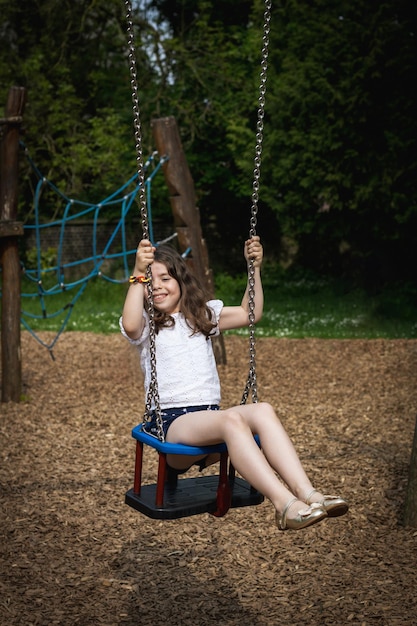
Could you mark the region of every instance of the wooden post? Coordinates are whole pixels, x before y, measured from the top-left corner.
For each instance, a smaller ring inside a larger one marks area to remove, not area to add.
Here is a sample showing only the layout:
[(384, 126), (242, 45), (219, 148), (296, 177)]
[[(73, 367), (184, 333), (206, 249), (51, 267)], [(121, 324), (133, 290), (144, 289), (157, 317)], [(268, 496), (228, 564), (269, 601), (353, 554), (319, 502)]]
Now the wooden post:
[(405, 504), (404, 519), (405, 526), (417, 527), (417, 418), (416, 422), (410, 462), (408, 484)]
[[(196, 204), (196, 200), (194, 184), (185, 156), (175, 118), (171, 116), (165, 118), (155, 119), (151, 122), (156, 149), (160, 155), (168, 155), (169, 159), (163, 164), (163, 170), (170, 197), (171, 206), (174, 218), (174, 224), (177, 233), (180, 250), (184, 251), (191, 247), (189, 261), (195, 274), (205, 288), (210, 299), (214, 296), (214, 285), (210, 268), (206, 244), (202, 234), (199, 210)], [(219, 337), (212, 341), (217, 364), (222, 364), (226, 363), (226, 357), (223, 338)]]
[(18, 159), (20, 126), (26, 102), (26, 90), (21, 87), (12, 87), (9, 92), (5, 110), (5, 118), (1, 120), (4, 130), (0, 145), (0, 258), (2, 270), (2, 288), (1, 337), (2, 385), (2, 402), (19, 402), (21, 393), (21, 366), (20, 323), (21, 310), (20, 301), (20, 288), (21, 276), (18, 247), (18, 236), (23, 234), (23, 225), (17, 221), (18, 187)]

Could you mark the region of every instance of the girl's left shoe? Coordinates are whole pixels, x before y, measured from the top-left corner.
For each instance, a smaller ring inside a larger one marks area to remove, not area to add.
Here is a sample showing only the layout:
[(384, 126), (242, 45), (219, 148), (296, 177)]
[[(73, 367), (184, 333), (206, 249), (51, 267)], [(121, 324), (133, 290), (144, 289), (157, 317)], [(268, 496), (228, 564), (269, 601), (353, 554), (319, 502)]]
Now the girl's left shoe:
[(290, 507), (294, 502), (298, 501), (298, 497), (292, 497), (286, 505), (280, 516), (277, 510), (276, 513), (276, 522), (278, 529), (282, 531), (290, 529), (293, 530), (300, 530), (306, 528), (319, 522), (328, 517), (327, 513), (321, 505), (317, 503), (312, 504), (303, 509), (300, 509), (294, 517), (289, 518), (287, 514)]

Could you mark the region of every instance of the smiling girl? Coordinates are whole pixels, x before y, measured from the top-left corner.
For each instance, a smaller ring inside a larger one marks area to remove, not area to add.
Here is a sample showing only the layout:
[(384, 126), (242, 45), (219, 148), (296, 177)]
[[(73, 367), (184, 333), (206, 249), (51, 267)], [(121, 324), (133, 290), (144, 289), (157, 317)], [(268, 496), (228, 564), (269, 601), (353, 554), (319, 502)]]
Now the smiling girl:
[[(126, 297), (120, 322), (122, 334), (138, 347), (147, 391), (151, 380), (149, 342), (149, 317), (147, 311), (146, 269), (150, 264), (155, 315), (155, 342), (157, 375), (164, 434), (167, 442), (198, 446), (226, 443), (231, 462), (237, 471), (256, 489), (269, 499), (275, 508), (276, 522), (280, 530), (306, 528), (328, 517), (335, 517), (345, 514), (348, 509), (347, 503), (339, 496), (327, 496), (314, 489), (281, 422), (270, 404), (263, 402), (235, 406), (227, 409), (220, 409), (220, 384), (210, 338), (225, 330), (249, 326), (249, 300), (247, 287), (239, 306), (224, 306), (221, 300), (206, 301), (203, 291), (182, 257), (170, 246), (162, 245), (156, 248), (147, 240), (143, 239), (137, 249), (134, 271)], [(260, 269), (263, 257), (263, 248), (257, 235), (245, 242), (244, 255), (247, 262), (253, 260), (255, 288), (254, 314), (255, 322), (261, 318), (263, 310), (263, 293)], [(189, 468), (191, 462), (200, 462), (204, 466), (216, 460), (211, 458), (168, 455), (168, 465), (179, 473)], [(152, 434), (157, 434), (156, 415), (154, 411), (150, 422), (143, 427)], [(261, 450), (254, 439), (256, 433), (259, 437)]]

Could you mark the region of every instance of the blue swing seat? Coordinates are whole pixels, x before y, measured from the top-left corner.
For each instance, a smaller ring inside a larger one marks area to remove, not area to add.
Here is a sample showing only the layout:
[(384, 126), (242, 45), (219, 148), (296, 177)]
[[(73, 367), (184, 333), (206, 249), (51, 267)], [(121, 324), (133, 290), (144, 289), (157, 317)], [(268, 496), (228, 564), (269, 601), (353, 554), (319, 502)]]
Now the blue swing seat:
[(160, 441), (158, 438), (146, 433), (143, 429), (143, 424), (140, 424), (132, 429), (132, 437), (139, 441), (144, 443), (149, 446), (155, 448), (158, 452), (162, 452), (168, 454), (186, 455), (195, 456), (203, 454), (206, 455), (215, 452), (220, 453), (228, 450), (225, 443), (206, 446), (191, 446), (183, 444), (178, 444)]
[[(163, 442), (143, 431), (143, 423), (132, 429), (132, 436), (136, 441), (136, 453), (134, 487), (126, 493), (125, 501), (129, 506), (154, 519), (174, 519), (207, 512), (219, 517), (224, 516), (230, 508), (260, 504), (264, 499), (263, 495), (251, 487), (247, 481), (235, 476), (234, 468), (229, 462), (226, 443), (206, 446), (192, 446)], [(167, 472), (166, 454), (172, 454), (194, 456), (220, 453), (220, 474), (178, 479), (176, 486), (166, 482)], [(157, 484), (142, 485), (143, 444), (157, 450), (159, 458)], [(259, 438), (255, 436), (256, 443), (260, 445)]]

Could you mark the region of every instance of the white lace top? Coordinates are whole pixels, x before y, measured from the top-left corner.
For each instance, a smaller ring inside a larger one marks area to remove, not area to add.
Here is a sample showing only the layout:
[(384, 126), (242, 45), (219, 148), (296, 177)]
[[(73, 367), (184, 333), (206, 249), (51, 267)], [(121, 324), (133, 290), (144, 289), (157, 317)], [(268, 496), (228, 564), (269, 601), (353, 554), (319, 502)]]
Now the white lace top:
[[(160, 329), (155, 338), (157, 378), (161, 409), (201, 405), (220, 404), (220, 384), (211, 341), (201, 333), (193, 334), (182, 313), (177, 313), (172, 316), (175, 321), (174, 326)], [(130, 339), (124, 330), (121, 317), (119, 322), (122, 334), (133, 344), (137, 346), (140, 354), (140, 362), (144, 375), (145, 393), (147, 393), (151, 378), (148, 314), (144, 310), (144, 315), (146, 322), (141, 337), (135, 340)], [(212, 300), (207, 303), (214, 314), (215, 320), (218, 323), (223, 304), (221, 300)], [(213, 331), (213, 335), (219, 335), (218, 327)]]

